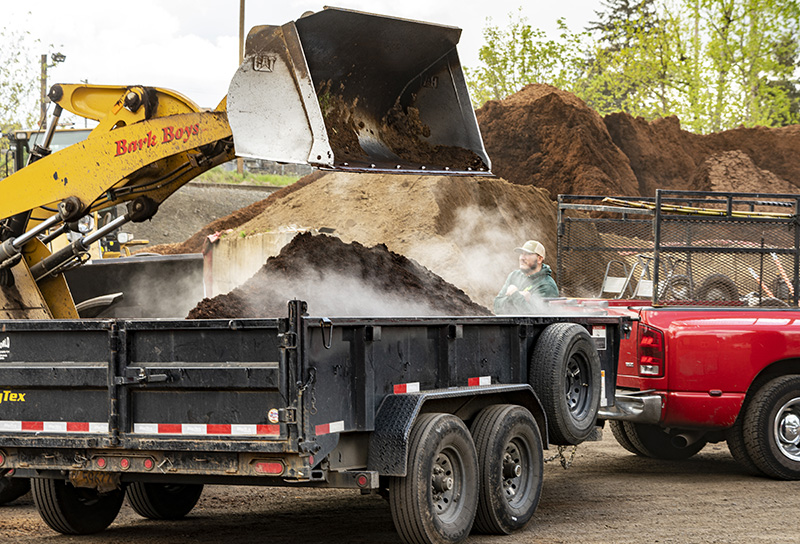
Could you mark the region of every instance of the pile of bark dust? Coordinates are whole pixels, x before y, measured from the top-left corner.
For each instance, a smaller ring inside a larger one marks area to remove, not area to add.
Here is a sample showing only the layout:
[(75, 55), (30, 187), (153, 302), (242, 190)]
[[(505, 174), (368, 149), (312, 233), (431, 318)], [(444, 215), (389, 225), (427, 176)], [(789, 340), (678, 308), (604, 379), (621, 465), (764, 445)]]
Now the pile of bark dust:
[(270, 257), (261, 269), (243, 285), (226, 294), (201, 301), (188, 315), (188, 319), (282, 317), (287, 314), (287, 301), (293, 299), (306, 300), (310, 315), (343, 316), (410, 316), (491, 315), (490, 311), (474, 302), (462, 291), (414, 261), (390, 251), (383, 244), (368, 248), (357, 242), (345, 243), (335, 237), (305, 233), (297, 235), (276, 257)]

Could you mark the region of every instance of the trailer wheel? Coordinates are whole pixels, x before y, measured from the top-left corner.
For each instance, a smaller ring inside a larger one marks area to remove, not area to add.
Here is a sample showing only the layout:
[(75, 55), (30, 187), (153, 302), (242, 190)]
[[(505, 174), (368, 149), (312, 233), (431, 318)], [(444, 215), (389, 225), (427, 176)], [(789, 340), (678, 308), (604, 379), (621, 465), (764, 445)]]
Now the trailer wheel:
[(175, 520), (185, 517), (194, 507), (197, 503), (203, 490), (203, 484), (180, 484), (176, 485), (168, 484), (134, 482), (127, 487), (127, 495), (129, 503), (135, 512), (146, 518), (156, 520)]
[(723, 274), (713, 274), (706, 277), (697, 291), (697, 300), (718, 301), (739, 301), (738, 290), (735, 283), (727, 276)]
[(608, 420), (609, 426), (615, 439), (619, 445), (629, 452), (639, 456), (644, 456), (644, 453), (638, 449), (636, 447), (631, 440), (625, 428), (624, 421), (614, 420)]
[(525, 526), (533, 515), (539, 503), (543, 477), (543, 447), (538, 425), (529, 411), (523, 407), (514, 405), (496, 405), (483, 409), (472, 423), (471, 430), (478, 454), (479, 478), (479, 498), (475, 526), (478, 531), (487, 534), (508, 534)]
[(119, 512), (125, 495), (124, 490), (120, 489), (101, 494), (96, 489), (78, 488), (63, 480), (34, 478), (32, 482), (32, 495), (39, 514), (48, 526), (61, 534), (79, 535), (97, 533), (107, 528), (114, 520)]
[(31, 488), (30, 479), (26, 478), (13, 478), (6, 476), (0, 477), (0, 505), (9, 503), (26, 494)]
[(767, 476), (788, 480), (800, 480), (800, 376), (793, 375), (780, 377), (770, 381), (757, 391), (746, 411), (743, 423), (743, 433), (746, 449), (754, 464)]
[(478, 483), (477, 454), (469, 431), (459, 418), (448, 414), (421, 414), (412, 428), (409, 440), (409, 452), (407, 476), (390, 478), (390, 507), (396, 529), (404, 542), (456, 543), (466, 539), (472, 527), (478, 503)]
[(600, 401), (600, 360), (591, 338), (584, 327), (572, 323), (558, 323), (547, 326), (538, 339), (529, 364), (529, 382), (542, 401), (547, 417), (550, 442), (560, 445), (577, 444), (587, 439), (594, 429)]
[(675, 435), (671, 434), (666, 430), (656, 425), (628, 422), (623, 422), (626, 433), (634, 447), (639, 450), (645, 456), (656, 459), (671, 460), (681, 460), (690, 458), (706, 446), (707, 438), (701, 438), (687, 446), (679, 447), (674, 444)]

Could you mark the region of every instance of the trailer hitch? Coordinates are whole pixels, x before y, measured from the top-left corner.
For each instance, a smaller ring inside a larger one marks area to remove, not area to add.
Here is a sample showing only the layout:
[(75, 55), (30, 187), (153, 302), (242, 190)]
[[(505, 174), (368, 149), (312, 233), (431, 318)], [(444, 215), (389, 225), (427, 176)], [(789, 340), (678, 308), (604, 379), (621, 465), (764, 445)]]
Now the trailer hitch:
[(134, 376), (116, 376), (114, 379), (114, 385), (126, 385), (148, 383), (167, 382), (170, 376), (166, 374), (151, 374), (150, 371), (144, 368), (140, 368), (138, 374)]

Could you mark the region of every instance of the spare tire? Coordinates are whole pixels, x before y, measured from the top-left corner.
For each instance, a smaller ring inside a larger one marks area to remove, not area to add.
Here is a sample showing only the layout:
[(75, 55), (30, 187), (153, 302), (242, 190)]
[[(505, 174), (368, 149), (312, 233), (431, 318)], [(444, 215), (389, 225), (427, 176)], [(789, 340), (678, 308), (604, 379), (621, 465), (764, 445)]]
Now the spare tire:
[(529, 363), (529, 382), (541, 400), (547, 417), (550, 442), (559, 445), (572, 445), (580, 443), (587, 439), (594, 429), (600, 402), (601, 385), (600, 360), (592, 339), (584, 327), (573, 323), (555, 323), (547, 327), (538, 338)]
[(738, 290), (735, 283), (727, 276), (723, 274), (712, 274), (705, 278), (701, 285), (697, 290), (696, 295), (696, 300), (707, 301), (739, 301)]

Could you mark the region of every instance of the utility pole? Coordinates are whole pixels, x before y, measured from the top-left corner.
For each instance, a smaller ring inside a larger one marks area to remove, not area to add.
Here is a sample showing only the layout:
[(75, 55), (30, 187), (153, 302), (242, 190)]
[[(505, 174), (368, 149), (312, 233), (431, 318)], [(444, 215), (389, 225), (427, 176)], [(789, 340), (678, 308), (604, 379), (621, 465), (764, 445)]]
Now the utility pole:
[[(239, 27), (239, 65), (241, 65), (243, 61), (244, 49), (244, 23), (245, 19), (244, 15), (245, 11), (245, 0), (240, 0)], [(243, 175), (243, 159), (237, 156), (237, 172), (239, 175)]]
[[(48, 63), (47, 54), (42, 54), (40, 58), (41, 69), (40, 80), (40, 110), (39, 128), (43, 131), (46, 127), (47, 104), (49, 100), (47, 97), (47, 73)], [(51, 55), (52, 62), (51, 67), (66, 60), (66, 56), (59, 52)]]
[(40, 77), (40, 110), (39, 129), (44, 130), (46, 126), (47, 98), (47, 54), (42, 54), (40, 61), (40, 68), (41, 72)]

